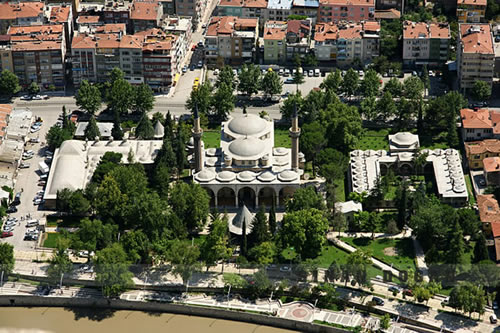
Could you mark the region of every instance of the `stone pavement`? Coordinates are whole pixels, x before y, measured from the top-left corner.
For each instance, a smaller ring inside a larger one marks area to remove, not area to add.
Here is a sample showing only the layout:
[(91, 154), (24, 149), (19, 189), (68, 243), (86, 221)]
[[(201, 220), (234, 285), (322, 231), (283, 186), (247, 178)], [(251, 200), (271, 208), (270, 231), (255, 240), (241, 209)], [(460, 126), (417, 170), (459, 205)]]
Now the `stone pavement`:
[(422, 275), (423, 279), (426, 283), (430, 281), (429, 275), (428, 268), (425, 261), (425, 254), (420, 244), (414, 235), (412, 238), (415, 252), (416, 262), (416, 266), (419, 268)]

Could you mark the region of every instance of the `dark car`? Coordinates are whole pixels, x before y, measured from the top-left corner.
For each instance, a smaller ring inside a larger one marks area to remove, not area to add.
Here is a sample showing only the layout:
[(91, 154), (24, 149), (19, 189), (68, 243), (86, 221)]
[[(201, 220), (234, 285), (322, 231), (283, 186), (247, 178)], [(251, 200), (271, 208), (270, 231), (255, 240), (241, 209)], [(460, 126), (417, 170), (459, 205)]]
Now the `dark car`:
[(14, 201), (13, 199), (12, 205), (15, 205), (16, 206), (20, 204), (21, 202), (21, 192), (18, 192), (15, 196)]
[(385, 304), (384, 300), (379, 297), (374, 296), (372, 299), (373, 303), (374, 301), (376, 305), (383, 306)]
[(14, 206), (11, 206), (5, 211), (8, 213), (15, 213), (19, 210)]

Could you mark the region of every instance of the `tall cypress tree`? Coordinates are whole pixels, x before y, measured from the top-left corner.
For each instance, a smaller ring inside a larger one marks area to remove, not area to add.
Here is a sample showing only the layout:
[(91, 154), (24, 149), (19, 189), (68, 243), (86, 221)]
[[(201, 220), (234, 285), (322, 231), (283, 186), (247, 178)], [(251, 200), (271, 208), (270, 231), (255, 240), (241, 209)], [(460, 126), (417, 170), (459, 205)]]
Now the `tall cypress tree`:
[(171, 139), (174, 137), (174, 125), (172, 117), (170, 113), (170, 111), (169, 110), (165, 118), (164, 133), (164, 137), (166, 138), (167, 136), (170, 140)]
[(483, 233), (480, 233), (477, 238), (474, 248), (474, 254), (473, 261), (476, 263), (484, 260), (488, 260), (489, 258), (488, 250), (486, 244), (486, 240)]
[(399, 230), (403, 230), (404, 226), (406, 225), (407, 219), (408, 203), (407, 188), (407, 184), (405, 180), (404, 179), (398, 190), (398, 200), (397, 204), (398, 208), (397, 225)]
[(241, 251), (240, 251), (243, 256), (246, 256), (247, 254), (247, 243), (246, 226), (246, 221), (244, 218), (242, 226), (242, 236)]
[(276, 219), (276, 215), (275, 208), (276, 210), (275, 204), (275, 200), (274, 196), (273, 196), (271, 208), (269, 214), (269, 230), (272, 236), (273, 235), (274, 235), (276, 231), (277, 225)]
[(113, 127), (111, 133), (112, 137), (116, 140), (121, 140), (123, 137), (123, 130), (122, 130), (119, 116), (118, 112), (114, 112), (114, 116)]
[(154, 128), (152, 123), (147, 114), (143, 114), (135, 130), (135, 134), (136, 138), (145, 140), (152, 139), (154, 136)]
[(252, 223), (252, 230), (249, 236), (250, 247), (253, 247), (262, 243), (269, 240), (270, 238), (264, 206), (261, 206), (258, 212), (255, 216)]
[(91, 116), (91, 118), (89, 120), (87, 127), (85, 128), (84, 135), (86, 139), (90, 140), (94, 140), (97, 138), (95, 137), (100, 137), (100, 132), (99, 130), (94, 116)]
[(176, 140), (175, 151), (178, 172), (179, 176), (182, 172), (182, 171), (186, 165), (186, 160), (185, 143), (184, 143), (182, 135), (180, 125), (177, 132)]

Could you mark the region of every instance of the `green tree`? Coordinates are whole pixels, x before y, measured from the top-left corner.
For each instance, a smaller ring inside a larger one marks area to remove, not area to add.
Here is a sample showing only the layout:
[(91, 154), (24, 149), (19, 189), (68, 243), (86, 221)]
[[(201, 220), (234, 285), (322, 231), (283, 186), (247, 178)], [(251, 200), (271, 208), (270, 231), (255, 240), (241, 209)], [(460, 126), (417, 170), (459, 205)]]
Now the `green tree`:
[(356, 107), (347, 105), (338, 101), (329, 104), (324, 111), (320, 113), (320, 121), (326, 129), (325, 137), (328, 139), (328, 147), (335, 149), (341, 152), (346, 153), (355, 148), (362, 132), (361, 118)]
[(293, 82), (296, 86), (296, 91), (299, 91), (299, 85), (303, 84), (305, 82), (304, 75), (301, 69), (300, 65), (296, 67), (295, 72), (292, 76)]
[(282, 93), (282, 83), (278, 74), (274, 71), (267, 71), (267, 72), (264, 76), (261, 83), (262, 89), (263, 90), (265, 94), (272, 96), (278, 94)]
[(152, 123), (150, 119), (145, 112), (143, 114), (135, 130), (135, 134), (136, 138), (144, 140), (148, 140), (153, 138), (154, 136), (154, 128)]
[(430, 88), (430, 81), (428, 69), (426, 64), (424, 64), (421, 72), (420, 78), (424, 86), (424, 91), (426, 96), (427, 94), (427, 93)]
[(123, 131), (121, 127), (121, 124), (119, 114), (115, 112), (113, 123), (113, 127), (111, 133), (113, 139), (117, 140), (121, 140), (123, 137), (124, 136)]
[(258, 67), (253, 64), (244, 64), (241, 69), (241, 71), (238, 77), (239, 82), (238, 86), (238, 90), (245, 93), (249, 98), (252, 94), (256, 94), (258, 91), (260, 86), (261, 74), (259, 67)]
[(30, 85), (29, 85), (27, 90), (29, 94), (34, 95), (38, 94), (40, 92), (40, 88), (36, 81), (32, 81)]
[(206, 264), (207, 268), (214, 265), (217, 261), (222, 260), (223, 262), (229, 258), (232, 254), (232, 250), (229, 244), (229, 235), (227, 220), (223, 219), (217, 219), (212, 222), (211, 226), (211, 230), (210, 234), (206, 237), (201, 247), (201, 257)]
[(383, 92), (388, 92), (394, 97), (401, 97), (403, 93), (403, 85), (398, 78), (394, 77), (392, 77), (385, 85), (383, 89), (385, 91)]
[(290, 212), (310, 209), (314, 208), (321, 211), (325, 210), (325, 205), (323, 196), (319, 192), (318, 194), (313, 186), (308, 186), (306, 187), (298, 188), (295, 192), (293, 196), (286, 204), (287, 211)]
[(84, 215), (88, 213), (91, 207), (89, 201), (86, 199), (82, 190), (77, 190), (72, 193), (72, 194), (68, 203), (69, 213), (73, 215), (80, 216)]
[(282, 248), (294, 247), (295, 251), (301, 255), (302, 259), (317, 257), (320, 253), (325, 240), (325, 234), (328, 228), (328, 222), (322, 211), (312, 208), (291, 212), (286, 214), (283, 219), (280, 231), (280, 237), (282, 244)]
[(235, 104), (235, 98), (233, 94), (233, 89), (225, 83), (221, 83), (218, 87), (212, 98), (212, 102), (213, 114), (218, 121), (225, 121), (230, 113), (234, 110)]
[(95, 115), (100, 108), (102, 103), (101, 94), (97, 86), (95, 85), (91, 85), (87, 80), (83, 80), (80, 85), (80, 86), (76, 95), (76, 105), (80, 107), (83, 110), (87, 112), (91, 115)]
[(325, 133), (326, 129), (319, 121), (315, 121), (311, 123), (304, 124), (302, 129), (301, 144), (301, 148), (304, 153), (307, 160), (312, 161), (313, 171), (313, 178), (317, 177), (316, 176), (316, 158), (318, 153), (323, 149), (327, 142)]
[(277, 228), (276, 213), (276, 208), (275, 197), (273, 196), (272, 200), (273, 200), (269, 214), (269, 218), (268, 222), (269, 226), (269, 230), (272, 237), (275, 233)]
[(210, 212), (210, 208), (209, 205), (210, 199), (206, 191), (198, 184), (194, 183), (190, 184), (182, 183), (176, 183), (171, 189), (169, 199), (169, 204), (173, 211), (181, 221), (185, 222), (186, 229), (190, 232), (200, 231), (205, 225)]
[(250, 244), (250, 248), (251, 248), (269, 240), (270, 240), (270, 236), (268, 228), (267, 220), (264, 206), (261, 206), (259, 210), (255, 216), (252, 222), (252, 230), (249, 235), (248, 239)]
[(122, 78), (117, 78), (112, 84), (110, 92), (108, 96), (108, 106), (113, 112), (117, 112), (119, 114), (127, 114), (129, 110), (132, 106), (134, 102), (134, 89), (129, 82)]
[(476, 80), (472, 88), (471, 93), (470, 93), (473, 99), (477, 101), (486, 101), (490, 99), (492, 90), (491, 85), (491, 84), (485, 81), (480, 80)]
[(410, 117), (416, 114), (417, 116), (417, 125), (419, 133), (421, 133), (423, 124), (423, 96), (425, 89), (424, 84), (420, 78), (412, 76), (406, 79), (403, 84), (403, 90), (404, 96), (412, 103), (407, 105), (410, 107), (408, 108), (407, 117)]
[(331, 90), (336, 93), (338, 93), (342, 84), (342, 79), (341, 72), (338, 68), (334, 71), (329, 73), (327, 77), (323, 81), (320, 85), (320, 88), (326, 90)]
[(234, 92), (235, 86), (235, 76), (233, 72), (233, 70), (231, 66), (225, 65), (221, 70), (219, 74), (216, 82), (215, 87), (218, 88), (222, 85), (220, 84), (226, 84), (231, 90), (231, 92)]
[(113, 243), (102, 250), (97, 252), (95, 262), (96, 280), (102, 288), (103, 295), (109, 297), (118, 295), (125, 290), (133, 285), (132, 274), (129, 270), (129, 262), (127, 259), (127, 255), (120, 243)]
[(369, 254), (361, 250), (357, 250), (357, 251), (350, 253), (347, 258), (345, 264), (341, 266), (342, 275), (346, 285), (350, 276), (354, 282), (361, 285), (365, 285), (369, 283), (367, 272), (368, 265), (371, 265), (371, 262)]
[(134, 264), (142, 264), (151, 263), (151, 257), (152, 245), (147, 236), (143, 231), (139, 230), (133, 230), (126, 233), (119, 239), (127, 253), (127, 257), (130, 262)]
[(240, 249), (241, 247), (241, 254), (246, 257), (248, 252), (248, 248), (247, 233), (246, 229), (247, 225), (246, 226), (246, 221), (244, 218), (242, 225), (242, 231), (241, 244)]
[(390, 315), (386, 313), (381, 319), (380, 322), (380, 327), (385, 330), (389, 329), (390, 328), (390, 324), (391, 320)]
[(382, 96), (377, 102), (377, 113), (382, 116), (383, 116), (384, 120), (386, 120), (390, 119), (395, 116), (396, 116), (397, 112), (397, 108), (392, 95), (389, 91), (386, 91)]
[(457, 131), (456, 124), (454, 119), (451, 119), (449, 122), (446, 135), (446, 139), (448, 146), (449, 146), (453, 148), (458, 147), (459, 143), (459, 139)]
[(465, 256), (465, 245), (462, 230), (457, 220), (454, 227), (449, 230), (447, 238), (448, 239), (447, 246), (447, 250), (445, 254), (445, 262), (454, 265), (458, 265), (465, 262), (464, 254)]
[(142, 83), (134, 88), (133, 105), (135, 111), (142, 114), (149, 112), (153, 109), (155, 98), (151, 89), (148, 84)]
[(103, 224), (102, 221), (96, 219), (92, 220), (86, 218), (81, 220), (79, 228), (76, 234), (76, 238), (78, 243), (76, 247), (82, 249), (92, 252), (103, 249), (113, 242), (117, 239), (118, 229), (117, 225), (109, 223), (107, 224)]
[(186, 102), (186, 109), (191, 111), (191, 113), (195, 113), (194, 112), (195, 107), (197, 107), (200, 114), (209, 115), (210, 113), (212, 102), (212, 88), (209, 82), (205, 82), (196, 89), (192, 89), (190, 96)]
[(250, 277), (249, 290), (250, 297), (253, 299), (264, 296), (269, 294), (272, 285), (269, 279), (264, 270), (259, 270)]
[(329, 282), (333, 283), (336, 280), (340, 279), (341, 275), (341, 272), (340, 267), (337, 262), (336, 260), (333, 260), (328, 269), (325, 273), (325, 278), (326, 278), (325, 282)]
[(8, 275), (13, 271), (15, 262), (14, 253), (14, 247), (11, 245), (7, 243), (0, 243), (0, 268), (4, 273), (4, 274)]
[(488, 248), (487, 250), (486, 240), (483, 233), (480, 233), (477, 237), (476, 244), (475, 242), (473, 253), (473, 262), (477, 263), (489, 259)]
[(105, 219), (109, 218), (115, 220), (115, 222), (120, 223), (122, 221), (125, 207), (128, 202), (128, 198), (126, 194), (123, 194), (118, 185), (117, 181), (110, 175), (105, 175), (103, 180), (99, 186), (97, 192), (96, 209), (98, 214)]
[(189, 280), (195, 272), (201, 269), (201, 266), (198, 260), (200, 256), (200, 252), (199, 248), (188, 243), (177, 239), (172, 241), (167, 256), (172, 267), (172, 272), (173, 274), (182, 278), (184, 285), (188, 284)]
[(170, 172), (169, 168), (165, 165), (164, 164), (160, 164), (154, 168), (153, 175), (153, 185), (156, 190), (160, 196), (160, 197), (165, 198), (164, 199), (168, 197), (168, 190), (170, 182)]
[(369, 69), (365, 74), (364, 78), (361, 83), (360, 88), (362, 92), (365, 97), (376, 97), (378, 94), (380, 89), (381, 83), (381, 79), (375, 70), (371, 69)]
[(352, 96), (357, 92), (359, 85), (359, 74), (354, 69), (350, 68), (346, 73), (344, 76), (342, 84), (342, 91), (345, 92), (348, 97)]
[(0, 75), (0, 94), (3, 96), (11, 97), (21, 90), (18, 77), (13, 73), (6, 69), (3, 69)]
[(267, 241), (259, 244), (251, 248), (248, 254), (249, 258), (260, 265), (267, 265), (272, 264), (277, 253), (276, 249), (276, 245), (271, 241)]
[(304, 103), (304, 99), (302, 96), (300, 91), (299, 91), (295, 93), (291, 93), (284, 101), (283, 104), (280, 108), (280, 111), (283, 119), (291, 119), (294, 113), (294, 109), (297, 108), (297, 111), (300, 117), (301, 113), (301, 109)]
[(343, 179), (348, 167), (349, 162), (347, 157), (342, 153), (332, 148), (323, 148), (319, 153), (317, 157), (317, 162), (319, 170), (320, 175), (326, 178), (327, 182), (331, 183), (337, 180)]
[(84, 135), (87, 140), (92, 141), (96, 140), (97, 137), (98, 139), (101, 135), (94, 116), (91, 116), (87, 125), (84, 131)]
[(73, 265), (65, 249), (62, 248), (57, 250), (55, 254), (51, 259), (47, 270), (47, 274), (49, 279), (53, 285), (59, 284), (61, 280), (64, 276), (72, 271)]
[(396, 197), (396, 203), (398, 211), (397, 220), (397, 228), (402, 231), (407, 223), (408, 211), (408, 183), (404, 180), (403, 180), (397, 190)]
[(359, 112), (368, 120), (374, 120), (377, 116), (379, 114), (379, 110), (377, 100), (375, 97), (369, 97), (363, 99), (360, 104)]
[(47, 145), (48, 143), (49, 148), (51, 151), (55, 151), (55, 149), (59, 148), (64, 141), (72, 139), (73, 135), (73, 133), (68, 130), (66, 130), (56, 125), (53, 125), (49, 130), (46, 135)]
[(180, 175), (184, 169), (187, 163), (186, 153), (185, 146), (185, 141), (183, 136), (181, 132), (181, 127), (178, 127), (178, 129), (175, 142), (175, 148), (176, 162), (177, 162), (176, 166), (178, 174), (179, 177)]

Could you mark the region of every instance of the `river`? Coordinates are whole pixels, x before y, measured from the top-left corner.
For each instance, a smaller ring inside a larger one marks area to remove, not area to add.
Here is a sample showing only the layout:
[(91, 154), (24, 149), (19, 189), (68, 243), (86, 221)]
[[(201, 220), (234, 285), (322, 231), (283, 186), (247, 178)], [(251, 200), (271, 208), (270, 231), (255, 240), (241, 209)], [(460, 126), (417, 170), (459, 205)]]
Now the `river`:
[(294, 332), (286, 330), (246, 323), (208, 318), (162, 313), (149, 313), (137, 311), (113, 311), (97, 309), (38, 307), (39, 308), (5, 307), (0, 307), (0, 333), (81, 333), (98, 333), (103, 332), (110, 333), (117, 332), (121, 333), (132, 332), (148, 333), (153, 332), (172, 332), (179, 333), (183, 332), (192, 333), (198, 332), (209, 333), (277, 333)]

